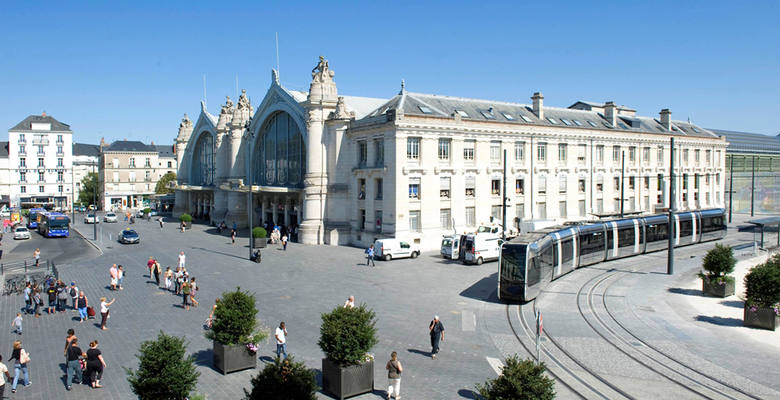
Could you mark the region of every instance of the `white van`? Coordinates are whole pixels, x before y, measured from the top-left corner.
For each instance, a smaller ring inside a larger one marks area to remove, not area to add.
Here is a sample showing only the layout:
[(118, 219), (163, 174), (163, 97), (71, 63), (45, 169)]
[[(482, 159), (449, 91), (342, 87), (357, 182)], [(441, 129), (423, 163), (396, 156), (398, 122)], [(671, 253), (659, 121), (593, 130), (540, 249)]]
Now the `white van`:
[(454, 259), (456, 260), (460, 258), (460, 246), (462, 242), (466, 235), (452, 235), (450, 236), (444, 236), (442, 240), (441, 245), (440, 253), (443, 258)]
[(498, 260), (500, 253), (500, 249), (502, 242), (500, 236), (490, 233), (483, 233), (479, 234), (473, 234), (467, 235), (463, 241), (462, 246), (465, 252), (464, 262), (474, 264), (480, 265), (485, 261)]
[(413, 244), (399, 239), (389, 238), (375, 240), (374, 246), (374, 253), (375, 257), (387, 261), (389, 261), (394, 258), (403, 258), (407, 257), (416, 258), (420, 253), (419, 248)]

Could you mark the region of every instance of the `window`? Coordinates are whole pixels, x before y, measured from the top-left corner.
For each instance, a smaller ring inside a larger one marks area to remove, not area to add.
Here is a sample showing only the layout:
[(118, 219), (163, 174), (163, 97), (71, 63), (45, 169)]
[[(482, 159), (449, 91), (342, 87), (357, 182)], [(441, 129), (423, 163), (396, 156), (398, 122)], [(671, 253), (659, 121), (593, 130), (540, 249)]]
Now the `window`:
[(602, 214), (604, 210), (603, 203), (603, 199), (597, 199), (596, 202), (596, 207), (597, 213)]
[(381, 178), (377, 178), (379, 179), (375, 179), (375, 192), (376, 194), (375, 199), (378, 200), (382, 200), (383, 198), (383, 179)]
[(501, 221), (502, 217), (502, 206), (500, 205), (495, 205), (491, 206), (491, 222), (497, 221)]
[(433, 113), (431, 109), (428, 107), (420, 105), (418, 107), (423, 114), (431, 114)]
[(524, 207), (524, 203), (517, 203), (515, 208), (516, 212), (515, 214), (516, 216), (516, 221), (518, 222), (515, 227), (519, 228), (519, 222), (524, 218), (525, 212)]
[(595, 128), (595, 127), (599, 127), (598, 126), (595, 122), (588, 120), (588, 122), (587, 120), (588, 124)]
[(565, 201), (560, 201), (559, 204), (559, 217), (564, 218), (568, 217), (567, 216), (567, 202)]
[(358, 146), (358, 165), (361, 169), (362, 168), (366, 167), (367, 163), (367, 144), (365, 140), (361, 140), (357, 142)]
[(714, 163), (716, 167), (719, 167), (721, 162), (721, 152), (720, 150), (716, 150), (715, 155), (715, 161)]
[(613, 146), (613, 153), (612, 158), (613, 162), (619, 162), (621, 159), (621, 147), (619, 146)]
[(59, 143), (63, 143), (64, 142), (63, 139), (63, 135), (57, 135), (57, 141), (55, 142)]
[(492, 179), (491, 182), (491, 194), (494, 195), (499, 195), (500, 197), (501, 191), (501, 180), (499, 179)]
[(146, 157), (148, 158), (145, 158), (145, 167), (151, 167), (150, 158)]
[(413, 210), (409, 212), (409, 227), (410, 231), (415, 232), (419, 232), (421, 231), (420, 210)]
[(663, 147), (658, 147), (657, 152), (657, 165), (663, 165), (664, 157), (664, 151)]
[(618, 212), (619, 211), (621, 210), (620, 203), (620, 199), (621, 198), (617, 197), (615, 198), (614, 199), (614, 211)]
[(149, 170), (145, 171), (145, 181), (147, 181), (147, 182), (151, 181), (151, 171), (147, 171)]
[(578, 215), (581, 217), (585, 217), (586, 213), (586, 205), (585, 200), (579, 200), (578, 203)]
[(649, 165), (650, 163), (650, 147), (644, 147), (643, 150), (642, 159), (643, 157), (643, 165)]
[(604, 145), (597, 145), (596, 147), (596, 151), (595, 155), (596, 161), (598, 164), (602, 164), (604, 160)]
[(114, 158), (112, 161), (112, 164), (113, 168), (119, 168), (119, 160), (118, 158)]
[(537, 160), (543, 163), (546, 159), (546, 143), (542, 142), (541, 142), (537, 144)]
[(581, 122), (575, 119), (573, 119), (572, 122), (577, 126), (581, 127), (584, 125)]
[(586, 187), (586, 182), (584, 178), (580, 178), (578, 181), (578, 192), (581, 193), (585, 193)]
[(546, 176), (544, 175), (539, 175), (538, 180), (538, 192), (541, 196), (541, 194), (546, 194)]
[(382, 223), (383, 221), (382, 210), (376, 210), (375, 213), (375, 231), (377, 232), (381, 232), (382, 230)]
[(420, 156), (420, 138), (416, 137), (407, 138), (407, 159), (412, 160), (419, 160)]
[(709, 186), (710, 184), (710, 180), (711, 176), (708, 174), (706, 174), (705, 177), (705, 185)]
[(558, 155), (559, 161), (564, 162), (566, 162), (567, 158), (567, 144), (558, 144)]
[(559, 193), (566, 193), (567, 191), (567, 177), (565, 173), (560, 173), (559, 178)]
[(572, 124), (569, 120), (562, 118), (559, 120), (564, 123), (564, 124), (568, 126), (572, 126)]
[(43, 167), (45, 166), (44, 162), (44, 158), (38, 158), (38, 167)]
[(58, 171), (57, 174), (57, 182), (64, 182), (64, 172), (62, 171)]
[(464, 142), (464, 149), (463, 156), (464, 160), (474, 161), (475, 151), (475, 141), (473, 140), (467, 140), (465, 141)]
[(131, 171), (130, 173), (129, 171), (129, 181), (131, 182), (135, 182), (136, 180), (136, 173), (135, 171)]
[(687, 164), (688, 162), (689, 156), (688, 158), (689, 153), (688, 149), (684, 149), (683, 152), (683, 162)]
[(26, 160), (25, 158), (21, 158), (19, 159), (20, 163), (19, 164), (20, 168), (26, 168)]
[(377, 139), (374, 139), (375, 157), (375, 167), (382, 167), (384, 164), (384, 140), (381, 138)]
[(358, 180), (358, 199), (363, 201), (366, 197), (366, 179), (362, 178)]
[(359, 225), (359, 230), (365, 230), (366, 215), (366, 211), (367, 210), (363, 209), (358, 210), (360, 211), (359, 216), (360, 214)]
[(587, 148), (585, 144), (579, 144), (578, 147), (578, 154), (577, 158), (580, 165), (584, 164), (586, 160), (586, 150)]
[(443, 198), (450, 198), (451, 180), (452, 179), (448, 176), (446, 177), (440, 177), (440, 197)]
[(465, 218), (466, 226), (471, 227), (475, 226), (476, 224), (475, 211), (475, 207), (466, 207), (465, 210)]
[(502, 114), (507, 120), (512, 121), (516, 119), (511, 115), (507, 113), (502, 113)]
[(603, 192), (603, 177), (602, 175), (598, 175), (596, 179), (596, 191), (600, 193)]
[(629, 190), (634, 190), (635, 188), (635, 177), (631, 176), (630, 178), (629, 176)]
[(26, 193), (26, 186), (21, 186), (20, 189), (20, 193)]
[(498, 141), (491, 141), (490, 144), (490, 161), (493, 163), (500, 163), (501, 157), (501, 143)]
[(19, 153), (22, 154), (26, 154), (26, 152), (25, 145), (19, 145)]
[(552, 124), (558, 124), (558, 122), (555, 118), (549, 117), (545, 118)]
[(20, 182), (26, 182), (26, 172), (20, 172)]
[(630, 148), (629, 146), (629, 160), (632, 164), (635, 163), (636, 159), (636, 148), (635, 146), (631, 146)]
[(63, 185), (58, 185), (58, 192), (61, 193), (63, 192)]
[(38, 175), (38, 182), (43, 182), (45, 181), (45, 177), (44, 172), (39, 172)]
[(38, 188), (40, 193), (46, 192), (45, 191), (45, 187), (43, 186), (39, 186)]
[(25, 140), (25, 134), (21, 133), (20, 135), (19, 133), (19, 142), (25, 142), (26, 138)]
[(450, 151), (451, 139), (438, 139), (438, 159), (444, 161), (450, 159)]
[(475, 195), (475, 184), (476, 178), (472, 175), (468, 175), (470, 176), (465, 176), (465, 196), (468, 197), (474, 197)]
[(468, 118), (469, 116), (465, 111), (461, 110), (455, 110), (455, 112), (459, 115), (464, 118)]
[(521, 179), (516, 179), (516, 191), (515, 189), (516, 194), (524, 195), (524, 179), (520, 178)]
[(38, 144), (37, 149), (38, 147), (37, 154), (42, 155), (44, 155), (45, 154), (44, 147), (43, 145), (39, 145)]
[(119, 182), (119, 172), (113, 172), (112, 177), (112, 182)]
[(712, 159), (711, 161), (712, 151), (710, 150), (706, 150), (705, 153), (705, 165), (708, 166), (712, 165)]
[(135, 159), (131, 157), (129, 160), (129, 168), (134, 168), (135, 166)]
[(664, 177), (663, 174), (658, 174), (657, 177), (657, 190), (659, 191), (663, 190), (664, 181)]
[(694, 189), (698, 190), (700, 187), (699, 182), (700, 184), (700, 175), (698, 174), (694, 174)]
[(487, 110), (480, 110), (480, 112), (486, 119), (495, 120), (496, 118), (492, 111), (492, 106), (491, 109)]
[(411, 177), (413, 178), (409, 178), (409, 198), (412, 199), (420, 199), (420, 185), (421, 179), (418, 177)]
[(63, 150), (63, 146), (59, 145), (61, 146), (57, 146), (57, 154), (64, 154)]
[(440, 227), (443, 229), (451, 229), (452, 227), (451, 209), (440, 209)]
[(62, 158), (58, 158), (57, 161), (57, 167), (64, 167), (64, 163)]
[(698, 149), (697, 148), (694, 152), (694, 156), (696, 165), (699, 165), (700, 163), (700, 150)]
[(170, 161), (167, 162), (167, 167), (170, 168), (172, 167), (172, 162)]
[(688, 174), (683, 174), (682, 182), (683, 190), (687, 190), (688, 186)]
[(547, 218), (546, 209), (546, 203), (544, 202), (541, 202), (537, 203), (537, 210), (538, 218), (541, 219), (545, 219)]
[(516, 161), (522, 161), (524, 158), (524, 147), (525, 143), (523, 142), (515, 142), (514, 148), (515, 158)]
[(644, 189), (649, 190), (650, 181), (650, 177), (644, 177), (643, 179), (644, 183), (643, 185)]

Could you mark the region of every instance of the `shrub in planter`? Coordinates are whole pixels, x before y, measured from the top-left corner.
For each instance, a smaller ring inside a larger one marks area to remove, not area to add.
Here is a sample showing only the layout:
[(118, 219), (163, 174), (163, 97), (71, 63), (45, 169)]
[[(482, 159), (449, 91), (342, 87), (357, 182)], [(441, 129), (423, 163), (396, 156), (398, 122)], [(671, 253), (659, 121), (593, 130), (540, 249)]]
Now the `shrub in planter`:
[(149, 215), (151, 212), (151, 208), (147, 207), (145, 209), (144, 207), (143, 214), (145, 215)]
[(529, 399), (551, 400), (555, 398), (554, 384), (553, 380), (544, 375), (545, 367), (543, 363), (538, 364), (531, 360), (520, 360), (516, 354), (507, 358), (501, 374), (498, 378), (489, 380), (482, 384), (475, 387), (484, 400)]
[(125, 368), (132, 391), (140, 400), (155, 400), (159, 399), (182, 400), (187, 399), (195, 388), (200, 373), (196, 371), (192, 356), (185, 356), (186, 344), (183, 338), (167, 335), (160, 331), (156, 340), (143, 341), (140, 348), (138, 371)]
[(357, 307), (338, 307), (329, 313), (321, 314), (322, 322), (318, 344), (327, 357), (322, 360), (322, 372), (323, 386), (325, 390), (341, 398), (373, 391), (373, 356), (369, 352), (377, 343), (374, 311), (363, 304)]
[(733, 249), (729, 246), (717, 244), (704, 257), (702, 266), (704, 270), (698, 274), (702, 281), (702, 291), (707, 294), (718, 297), (726, 297), (734, 294), (735, 286), (734, 278), (728, 275), (732, 273), (736, 264), (736, 260), (733, 254)]
[(254, 227), (252, 231), (253, 243), (253, 247), (266, 247), (266, 241), (261, 239), (267, 238), (267, 231), (262, 227)]
[(745, 292), (745, 297), (744, 324), (747, 326), (754, 326), (774, 330), (777, 326), (780, 320), (780, 254), (776, 254), (764, 263), (754, 266), (744, 278)]
[(184, 213), (179, 216), (180, 221), (183, 222), (188, 223), (192, 222), (192, 217), (190, 214)]
[(258, 344), (269, 335), (261, 328), (256, 316), (255, 295), (236, 289), (235, 291), (223, 293), (219, 304), (214, 313), (211, 330), (207, 332), (206, 337), (214, 341), (214, 361), (215, 367), (224, 373), (256, 367), (256, 352)]
[(245, 400), (277, 399), (282, 400), (315, 400), (318, 388), (314, 371), (309, 369), (301, 362), (295, 362), (293, 356), (283, 360), (278, 358), (272, 363), (267, 364), (251, 381), (252, 388), (250, 393), (244, 388)]

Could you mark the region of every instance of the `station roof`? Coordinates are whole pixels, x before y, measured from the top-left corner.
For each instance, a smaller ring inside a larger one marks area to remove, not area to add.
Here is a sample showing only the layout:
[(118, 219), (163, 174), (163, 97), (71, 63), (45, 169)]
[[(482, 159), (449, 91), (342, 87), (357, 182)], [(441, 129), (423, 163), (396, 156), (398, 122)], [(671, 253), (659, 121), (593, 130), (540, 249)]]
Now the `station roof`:
[(715, 129), (709, 129), (719, 136), (724, 136), (728, 143), (727, 152), (732, 153), (770, 154), (775, 154), (780, 155), (780, 136), (771, 136), (753, 133)]

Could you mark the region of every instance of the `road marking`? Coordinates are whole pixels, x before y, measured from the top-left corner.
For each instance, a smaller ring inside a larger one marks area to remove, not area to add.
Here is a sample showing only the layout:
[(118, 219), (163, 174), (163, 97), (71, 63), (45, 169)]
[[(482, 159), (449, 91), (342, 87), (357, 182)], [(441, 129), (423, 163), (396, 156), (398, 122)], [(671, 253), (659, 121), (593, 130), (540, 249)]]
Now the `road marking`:
[(501, 374), (501, 370), (503, 367), (503, 363), (499, 359), (491, 357), (486, 357), (486, 359), (489, 364), (496, 374), (500, 376)]
[(476, 323), (476, 317), (473, 311), (464, 310), (461, 314), (462, 318), (462, 330), (465, 332), (471, 332), (475, 331)]

